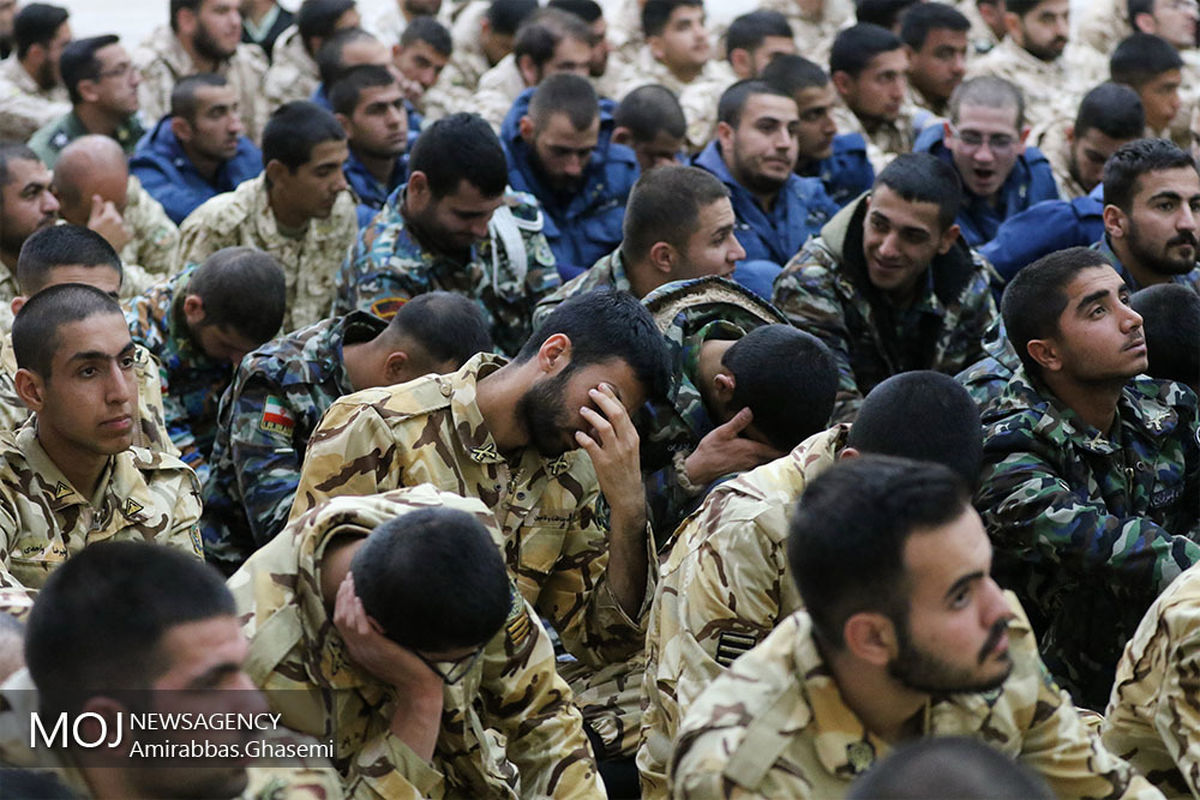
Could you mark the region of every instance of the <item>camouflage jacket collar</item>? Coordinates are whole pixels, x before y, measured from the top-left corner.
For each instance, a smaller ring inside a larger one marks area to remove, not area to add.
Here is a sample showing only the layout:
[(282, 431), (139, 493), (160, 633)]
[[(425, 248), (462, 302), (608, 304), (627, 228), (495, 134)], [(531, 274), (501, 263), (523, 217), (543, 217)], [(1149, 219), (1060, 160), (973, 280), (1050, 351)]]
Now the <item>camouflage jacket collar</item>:
[(1179, 421), (1177, 411), (1163, 399), (1164, 389), (1170, 390), (1173, 384), (1137, 375), (1126, 384), (1117, 405), (1117, 418), (1112, 432), (1105, 433), (1083, 422), (1074, 411), (1064, 405), (1040, 382), (1032, 380), (1022, 365), (1016, 370), (993, 407), (985, 412), (984, 425), (1019, 415), (1031, 415), (1033, 431), (1059, 447), (1076, 446), (1099, 455), (1110, 455), (1121, 449), (1121, 428), (1129, 426), (1156, 440), (1174, 431)]
[(621, 249), (619, 245), (612, 253), (601, 258), (587, 273), (597, 269), (606, 270), (610, 278), (608, 282), (601, 285), (612, 285), (616, 290), (632, 293), (632, 287), (627, 275)]

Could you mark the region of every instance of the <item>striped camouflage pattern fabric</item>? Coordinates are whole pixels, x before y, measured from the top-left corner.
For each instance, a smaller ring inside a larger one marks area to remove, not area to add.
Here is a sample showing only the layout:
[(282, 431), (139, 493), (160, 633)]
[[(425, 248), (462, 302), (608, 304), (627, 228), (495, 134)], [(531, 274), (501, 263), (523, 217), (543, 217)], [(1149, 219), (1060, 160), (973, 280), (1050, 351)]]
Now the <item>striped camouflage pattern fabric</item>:
[(389, 731), (394, 691), (353, 663), (322, 599), (319, 570), (325, 547), (337, 535), (365, 535), (381, 524), (415, 510), (440, 507), (464, 511), (483, 523), (499, 548), (505, 541), (490, 510), (477, 499), (460, 497), (425, 484), (363, 497), (336, 497), (299, 516), (230, 578), (243, 631), (251, 642), (246, 668), (290, 728), (336, 744), (334, 763), (344, 779), (347, 796), (358, 798), (505, 798), (528, 797), (599, 798), (605, 796), (579, 714), (572, 704), (569, 687), (556, 675), (553, 647), (535, 612), (513, 586), (509, 618), (459, 684), (445, 686), (442, 726), (432, 764), (425, 762)]

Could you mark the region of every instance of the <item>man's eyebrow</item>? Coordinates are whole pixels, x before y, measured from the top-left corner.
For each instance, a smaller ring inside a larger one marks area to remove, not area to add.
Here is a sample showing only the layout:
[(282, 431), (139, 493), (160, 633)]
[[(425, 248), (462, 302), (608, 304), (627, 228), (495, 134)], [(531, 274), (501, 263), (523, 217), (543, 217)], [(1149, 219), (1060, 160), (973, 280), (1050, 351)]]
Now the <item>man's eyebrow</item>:
[(1084, 296), (1076, 306), (1077, 311), (1082, 310), (1087, 306), (1110, 295), (1110, 290), (1106, 289), (1101, 289)]
[(983, 571), (977, 571), (963, 576), (954, 582), (945, 593), (944, 599), (948, 599), (958, 592), (958, 591), (974, 581), (981, 580), (985, 575)]
[(1159, 199), (1168, 199), (1177, 201), (1182, 199), (1182, 195), (1174, 190), (1165, 189), (1158, 192), (1151, 196), (1146, 202), (1150, 202)]
[(188, 688), (200, 688), (211, 686), (218, 679), (226, 675), (238, 672), (242, 668), (237, 663), (231, 662), (224, 662), (213, 666), (188, 682)]
[(93, 350), (76, 352), (68, 360), (68, 362), (94, 360), (107, 360), (121, 357), (121, 356), (134, 351), (135, 344), (131, 341), (114, 356), (102, 351)]

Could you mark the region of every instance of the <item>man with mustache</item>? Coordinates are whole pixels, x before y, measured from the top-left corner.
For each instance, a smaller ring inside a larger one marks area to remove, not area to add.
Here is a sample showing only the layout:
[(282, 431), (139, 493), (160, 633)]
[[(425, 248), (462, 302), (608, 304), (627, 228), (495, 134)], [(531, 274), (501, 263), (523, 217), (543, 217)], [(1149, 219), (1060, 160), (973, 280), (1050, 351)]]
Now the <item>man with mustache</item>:
[(1008, 34), (997, 46), (971, 64), (966, 77), (993, 75), (1004, 78), (1021, 88), (1025, 95), (1027, 120), (1032, 128), (1039, 128), (1053, 123), (1063, 110), (1076, 108), (1085, 91), (1103, 80), (1106, 66), (1102, 58), (1088, 48), (1068, 48), (1070, 21), (1070, 0), (1006, 0), (1004, 18)]
[(923, 737), (953, 735), (975, 737), (1042, 776), (1061, 798), (1101, 797), (1124, 798), (1154, 795), (1146, 780), (1094, 738), (1065, 694), (1045, 675), (1032, 628), (1015, 597), (1002, 591), (991, 575), (992, 549), (965, 482), (947, 467), (890, 457), (866, 456), (836, 465), (813, 481), (793, 514), (788, 531), (788, 564), (804, 605), (702, 692), (682, 724), (671, 765), (675, 799), (704, 800), (734, 796), (824, 799), (845, 797), (851, 782), (899, 744)]
[(1142, 139), (1121, 147), (1107, 163), (1103, 180), (1105, 203), (1103, 214), (1105, 234), (1094, 246), (1114, 267), (1132, 291), (1166, 282), (1182, 283), (1200, 293), (1200, 178), (1196, 164), (1191, 155), (1164, 139)]
[(1051, 673), (1083, 706), (1101, 710), (1108, 699), (1118, 658), (1151, 602), (1177, 575), (1200, 560), (1198, 511), (1200, 507), (1200, 450), (1196, 395), (1181, 384), (1144, 377), (1149, 364), (1142, 319), (1130, 305), (1130, 287), (1097, 250), (1071, 248), (1045, 257), (1021, 270), (1006, 289), (1002, 306), (1004, 326), (1021, 363), (994, 404), (984, 410), (984, 470), (975, 500), (996, 547), (996, 577), (1016, 592), (1041, 636), (1041, 651)]
[[(768, 295), (770, 282), (782, 267), (839, 209), (818, 178), (802, 178), (793, 172), (798, 153), (797, 129), (800, 123), (796, 101), (786, 92), (754, 79), (737, 82), (723, 93), (718, 104), (717, 135), (694, 160), (696, 165), (714, 174), (729, 189), (736, 218), (736, 234), (747, 255), (733, 278)], [(762, 271), (761, 288), (746, 274)]]
[(58, 217), (59, 203), (50, 189), (52, 177), (35, 152), (21, 144), (0, 144), (0, 261), (4, 268), (0, 273), (0, 326), (6, 330), (11, 327), (13, 315), (8, 306), (20, 293), (16, 279), (18, 258), (25, 240), (36, 231), (54, 224)]
[(16, 141), (25, 141), (41, 127), (69, 112), (70, 99), (61, 77), (58, 61), (63, 50), (73, 37), (65, 8), (43, 3), (32, 3), (21, 9), (12, 23), (17, 55), (0, 63), (0, 138)]
[(626, 203), (639, 173), (637, 158), (630, 148), (612, 142), (613, 116), (601, 106), (595, 91), (587, 79), (573, 74), (554, 74), (533, 89), (527, 89), (518, 98), (501, 127), (501, 141), (507, 154), (509, 186), (537, 197), (546, 219), (544, 229), (561, 278), (568, 281), (617, 248), (622, 238), (622, 224)]

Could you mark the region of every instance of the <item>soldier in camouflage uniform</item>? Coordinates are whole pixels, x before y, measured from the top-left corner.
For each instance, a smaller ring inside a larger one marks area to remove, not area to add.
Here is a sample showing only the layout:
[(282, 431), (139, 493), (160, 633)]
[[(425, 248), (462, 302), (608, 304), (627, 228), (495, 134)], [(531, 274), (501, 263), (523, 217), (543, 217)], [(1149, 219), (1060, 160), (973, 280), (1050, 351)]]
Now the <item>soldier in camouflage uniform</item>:
[(24, 145), (0, 143), (0, 172), (4, 177), (4, 184), (0, 185), (3, 201), (0, 205), (0, 227), (4, 232), (0, 246), (0, 307), (0, 330), (10, 330), (13, 317), (10, 304), (20, 293), (16, 278), (17, 264), (21, 247), (27, 238), (36, 231), (54, 224), (58, 219), (59, 204), (50, 189), (52, 176), (33, 151)]
[(44, 7), (27, 13), (21, 26), (22, 40), (15, 42), (17, 51), (0, 62), (0, 140), (25, 141), (38, 129), (70, 111), (70, 99), (58, 69), (58, 57), (72, 36), (66, 8)]
[(477, 301), (488, 321), (493, 341), (502, 352), (514, 354), (532, 332), (531, 315), (536, 303), (559, 284), (553, 256), (542, 230), (542, 213), (532, 195), (505, 191), (507, 168), (501, 146), (484, 121), (474, 115), (458, 114), (442, 119), (423, 132), (409, 159), (409, 181), (394, 192), (371, 224), (358, 235), (338, 275), (334, 314), (344, 314), (359, 308), (387, 320), (406, 299), (431, 290), (453, 291)]
[[(169, 112), (172, 89), (181, 78), (196, 73), (214, 73), (225, 77), (237, 92), (240, 113), (247, 137), (258, 144), (271, 109), (262, 90), (268, 63), (263, 51), (255, 45), (240, 43), (241, 17), (236, 7), (217, 4), (217, 0), (186, 0), (171, 4), (172, 11), (169, 30), (166, 26), (155, 29), (134, 53), (134, 63), (141, 76), (139, 91), (140, 108), (146, 120), (158, 121)], [(206, 43), (198, 47), (198, 40)]]
[(925, 370), (891, 377), (870, 393), (853, 428), (843, 423), (808, 438), (784, 457), (744, 473), (713, 488), (699, 510), (686, 519), (665, 546), (647, 629), (642, 739), (637, 758), (644, 798), (661, 798), (667, 795), (666, 773), (679, 725), (700, 692), (801, 605), (787, 565), (785, 546), (789, 513), (811, 480), (841, 459), (861, 453), (881, 453), (946, 464), (970, 482), (978, 477), (981, 447), (979, 417), (969, 397), (946, 376)]
[(212, 255), (202, 266), (191, 265), (182, 272), (127, 303), (125, 313), (134, 341), (153, 353), (159, 364), (167, 430), (172, 443), (204, 484), (209, 479), (208, 463), (216, 431), (217, 404), (232, 376), (233, 365), (277, 333), (283, 314), (284, 277), (278, 264), (267, 254), (247, 248), (229, 248)]
[(1125, 649), (1117, 666), (1116, 679), (1105, 715), (1102, 736), (1105, 746), (1128, 759), (1135, 769), (1147, 777), (1168, 797), (1193, 797), (1200, 793), (1197, 765), (1199, 726), (1196, 719), (1196, 684), (1192, 677), (1200, 628), (1200, 616), (1197, 612), (1200, 595), (1200, 567), (1194, 565), (1172, 582), (1152, 604)]
[(1033, 631), (1015, 597), (1002, 591), (989, 574), (990, 544), (963, 481), (943, 466), (868, 455), (836, 466), (813, 482), (790, 524), (789, 560), (806, 609), (788, 616), (760, 645), (741, 657), (700, 695), (684, 720), (671, 763), (672, 796), (680, 800), (703, 800), (741, 796), (827, 799), (845, 796), (853, 780), (900, 743), (919, 737), (949, 735), (974, 737), (1039, 774), (1060, 798), (1155, 798), (1160, 794), (1125, 762), (1105, 749), (1076, 711), (1068, 695), (1051, 680), (1039, 658)]
[(232, 596), (212, 570), (169, 549), (141, 542), (124, 542), (88, 549), (63, 566), (62, 577), (51, 577), (28, 624), (29, 669), (13, 676), (0, 691), (0, 767), (7, 788), (20, 792), (4, 768), (20, 768), (55, 777), (70, 792), (28, 796), (98, 798), (127, 797), (236, 797), (245, 800), (338, 800), (344, 796), (338, 774), (326, 758), (306, 757), (224, 761), (209, 759), (163, 758), (166, 769), (150, 767), (145, 760), (128, 755), (134, 740), (148, 749), (163, 742), (226, 745), (246, 734), (268, 746), (311, 746), (318, 743), (279, 726), (228, 734), (210, 729), (188, 734), (169, 724), (165, 733), (123, 731), (123, 747), (83, 751), (70, 744), (66, 750), (37, 744), (33, 725), (39, 713), (78, 715), (102, 700), (115, 714), (197, 712), (210, 722), (227, 714), (268, 714), (267, 706), (243, 669), (248, 648), (239, 630)]
[[(294, 102), (275, 110), (262, 138), (264, 171), (259, 177), (243, 182), (234, 192), (213, 197), (191, 213), (180, 227), (181, 239), (176, 272), (188, 263), (200, 263), (217, 251), (232, 246), (251, 246), (271, 254), (283, 268), (288, 289), (283, 329), (289, 332), (327, 317), (334, 294), (334, 273), (357, 235), (356, 202), (348, 190), (343, 168), (349, 154), (345, 133), (332, 114), (309, 102)], [(298, 137), (308, 152), (305, 160), (295, 164)]]
[(1076, 247), (1044, 258), (1020, 271), (1004, 294), (1004, 324), (1022, 364), (985, 416), (985, 468), (976, 500), (996, 544), (996, 572), (1018, 593), (1042, 635), (1041, 648), (1048, 666), (1083, 706), (1100, 709), (1107, 700), (1117, 659), (1150, 603), (1180, 572), (1200, 560), (1200, 447), (1196, 395), (1182, 385), (1138, 376), (1148, 367), (1141, 318), (1127, 306), (1129, 289), (1096, 251)]
[(728, 190), (717, 178), (703, 169), (676, 165), (663, 166), (644, 172), (630, 194), (623, 220), (623, 241), (618, 248), (541, 300), (534, 311), (533, 321), (536, 328), (562, 301), (603, 287), (612, 287), (641, 299), (665, 283), (711, 275), (729, 277), (745, 254), (735, 235), (736, 221)]
[(134, 347), (116, 301), (95, 287), (69, 284), (45, 289), (27, 300), (14, 324), (13, 341), (19, 367), (15, 382), (20, 399), (37, 415), (33, 423), (14, 433), (0, 433), (0, 587), (37, 591), (56, 567), (91, 543), (110, 540), (146, 540), (178, 548), (200, 559), (203, 555), (198, 523), (201, 508), (198, 483), (193, 472), (173, 456), (132, 447), (136, 394), (132, 379)]
[(399, 384), (429, 373), (456, 372), (471, 355), (492, 348), (479, 308), (462, 296), (436, 292), (419, 296), (404, 304), (389, 323), (360, 311), (328, 320), (268, 343), (252, 353), (237, 367), (230, 390), (222, 396), (211, 463), (211, 477), (205, 488), (204, 536), (207, 559), (231, 574), (257, 548), (273, 538), (287, 522), (308, 441), (325, 411), (340, 397), (362, 389)]
[[(271, 61), (264, 78), (263, 89), (268, 108), (273, 109), (285, 103), (297, 100), (308, 100), (322, 83), (314, 54), (309, 52), (308, 47), (297, 26), (293, 25), (284, 31), (276, 42)], [(352, 8), (350, 12), (357, 16), (357, 12)]]
[[(479, 647), (476, 641), (454, 667), (459, 677), (446, 680), (436, 661), (410, 645), (403, 650), (426, 680), (441, 684), (441, 724), (426, 753), (396, 733), (390, 718), (401, 695), (380, 673), (381, 659), (367, 664), (356, 660), (355, 639), (350, 637), (342, 610), (347, 600), (337, 588), (349, 572), (362, 602), (366, 566), (348, 555), (359, 547), (383, 550), (387, 537), (429, 537), (421, 527), (438, 518), (461, 525), (449, 512), (464, 516), (471, 527), (443, 533), (461, 543), (468, 532), (503, 547), (505, 539), (484, 503), (422, 485), (365, 497), (339, 497), (320, 504), (295, 520), (230, 579), (246, 635), (251, 641), (247, 668), (291, 728), (325, 739), (335, 737), (335, 762), (350, 795), (357, 798), (604, 797), (603, 789), (577, 713), (569, 702), (570, 691), (555, 672), (553, 648), (537, 616), (506, 576), (489, 572), (472, 589), (487, 597), (499, 582), (502, 614)], [(372, 634), (397, 651), (399, 639)], [(423, 522), (406, 523), (406, 516), (422, 513)], [(427, 608), (436, 610), (440, 598), (429, 597)], [(453, 620), (452, 611), (433, 611)], [(463, 554), (477, 560), (481, 554), (471, 551)], [(302, 692), (311, 702), (297, 702)]]
[(763, 10), (777, 11), (785, 15), (793, 34), (797, 53), (818, 64), (827, 65), (833, 42), (838, 32), (854, 18), (855, 10), (852, 0), (765, 0), (757, 6)]
[[(959, 177), (950, 167), (928, 154), (908, 154), (898, 158), (879, 175), (872, 193), (845, 207), (798, 253), (775, 281), (773, 303), (798, 327), (820, 336), (838, 358), (841, 381), (833, 421), (852, 421), (864, 394), (887, 376), (911, 369), (929, 369), (954, 374), (983, 357), (982, 336), (998, 315), (989, 288), (992, 271), (986, 261), (962, 242), (953, 219), (959, 206)], [(919, 229), (918, 240), (901, 236), (901, 229)]]
[[(21, 295), (12, 302), (19, 309), (29, 297), (46, 288), (64, 283), (85, 283), (99, 289), (115, 299), (122, 288), (123, 272), (120, 260), (107, 242), (99, 234), (74, 226), (63, 225), (49, 227), (33, 235), (22, 248), (19, 271), (22, 279)], [(135, 446), (179, 456), (166, 431), (158, 363), (144, 347), (136, 345), (134, 355), (134, 377), (138, 399), (138, 424), (132, 433)], [(10, 332), (5, 331), (0, 339), (0, 430), (16, 430), (31, 416), (16, 391), (15, 376), (18, 369)], [(70, 262), (60, 261), (64, 252), (69, 254)]]

